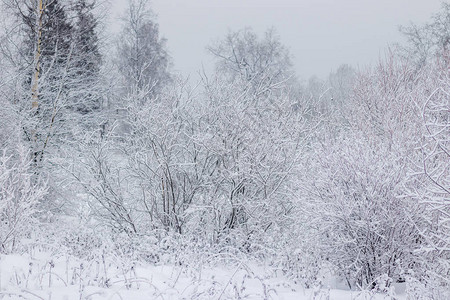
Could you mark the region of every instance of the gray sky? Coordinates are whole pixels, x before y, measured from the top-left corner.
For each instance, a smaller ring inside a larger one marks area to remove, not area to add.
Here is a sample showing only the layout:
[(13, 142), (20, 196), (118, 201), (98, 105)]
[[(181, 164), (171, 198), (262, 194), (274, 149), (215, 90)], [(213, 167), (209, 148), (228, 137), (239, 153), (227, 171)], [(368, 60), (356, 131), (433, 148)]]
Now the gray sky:
[[(439, 10), (441, 0), (151, 0), (151, 7), (157, 15), (161, 34), (168, 39), (168, 48), (174, 60), (174, 69), (184, 74), (196, 77), (197, 71), (204, 65), (207, 71), (211, 69), (211, 62), (204, 47), (213, 41), (224, 37), (228, 30), (237, 30), (248, 26), (261, 33), (271, 26), (275, 27), (284, 45), (288, 47), (294, 58), (295, 69), (301, 79), (307, 79), (314, 75), (324, 78), (342, 63), (347, 63), (357, 67), (375, 62), (388, 45), (403, 40), (397, 25), (407, 25), (412, 21), (419, 24), (427, 21), (433, 13)], [(111, 0), (114, 4), (112, 16), (117, 16), (124, 8), (127, 0)]]

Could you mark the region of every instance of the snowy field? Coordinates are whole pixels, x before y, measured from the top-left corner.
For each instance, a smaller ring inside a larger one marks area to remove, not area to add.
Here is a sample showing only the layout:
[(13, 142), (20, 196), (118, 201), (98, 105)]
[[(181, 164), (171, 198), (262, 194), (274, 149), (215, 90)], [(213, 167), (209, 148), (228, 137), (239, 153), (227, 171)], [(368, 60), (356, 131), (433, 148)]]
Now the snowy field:
[(100, 262), (81, 262), (69, 257), (52, 257), (50, 253), (36, 253), (32, 256), (6, 255), (0, 255), (0, 299), (43, 299), (48, 300), (55, 299), (60, 300), (84, 299), (88, 300), (107, 299), (128, 299), (132, 300), (165, 299), (288, 299), (296, 300), (309, 299), (407, 299), (403, 294), (404, 286), (396, 286), (398, 293), (394, 298), (388, 295), (384, 295), (366, 291), (350, 291), (336, 288), (336, 282), (330, 282), (326, 288), (306, 289), (282, 276), (274, 274), (270, 269), (241, 263), (236, 266), (210, 267), (190, 267), (163, 265), (151, 265), (141, 266), (126, 269), (119, 266), (114, 266), (109, 262), (104, 265)]
[[(331, 1), (303, 0), (215, 1), (109, 0), (0, 0), (0, 300), (13, 299), (45, 300), (258, 299), (325, 300), (450, 300), (450, 0), (443, 0), (440, 9), (426, 19), (432, 0), (416, 0), (423, 3), (422, 18), (410, 16), (414, 1), (359, 1), (349, 0)], [(378, 56), (366, 61), (345, 60), (345, 56), (367, 56), (361, 47), (390, 36), (378, 23), (403, 37), (386, 41), (386, 48), (374, 49)], [(181, 38), (168, 40), (164, 23), (159, 26), (158, 16), (169, 13), (153, 2), (170, 2), (171, 20)], [(307, 66), (299, 60), (316, 65), (317, 75), (326, 63), (328, 76), (303, 78)], [(213, 2), (217, 2), (216, 10), (232, 12), (233, 18), (216, 18)], [(253, 18), (243, 17), (241, 8), (230, 3), (242, 2)], [(306, 29), (314, 30), (317, 42), (308, 42)], [(203, 26), (196, 11), (208, 16), (208, 25)], [(179, 23), (183, 15), (194, 21), (195, 26)], [(279, 18), (289, 22), (289, 29), (272, 22)], [(185, 74), (183, 64), (197, 64), (196, 68)], [(121, 13), (120, 19), (110, 14), (114, 4)], [(179, 51), (185, 54), (186, 62), (171, 56)], [(301, 26), (295, 26), (287, 13), (295, 15)], [(339, 41), (352, 48), (347, 55)], [(193, 44), (205, 51), (188, 51)], [(319, 60), (307, 54), (313, 49)], [(272, 17), (261, 15), (265, 9)]]

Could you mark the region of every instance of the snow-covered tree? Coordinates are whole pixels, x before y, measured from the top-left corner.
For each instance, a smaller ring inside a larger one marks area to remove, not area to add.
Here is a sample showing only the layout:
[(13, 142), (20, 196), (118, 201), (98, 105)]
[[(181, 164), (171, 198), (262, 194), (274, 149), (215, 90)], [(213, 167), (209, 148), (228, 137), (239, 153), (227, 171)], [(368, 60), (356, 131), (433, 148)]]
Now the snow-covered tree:
[(148, 0), (129, 0), (128, 5), (127, 13), (124, 19), (124, 25), (121, 33), (118, 38), (117, 55), (116, 61), (119, 71), (122, 74), (125, 90), (124, 96), (128, 93), (136, 93), (140, 91), (147, 91), (148, 96), (151, 97), (158, 94), (165, 85), (170, 82), (171, 78), (169, 70), (171, 63), (171, 59), (166, 48), (166, 40), (160, 36), (158, 24), (154, 20), (154, 15), (148, 7)]
[(262, 94), (271, 92), (278, 87), (285, 85), (287, 81), (291, 81), (295, 78), (292, 66), (291, 56), (289, 52), (281, 42), (279, 37), (274, 28), (267, 30), (262, 38), (257, 35), (252, 29), (247, 28), (242, 30), (228, 33), (224, 39), (217, 42), (207, 48), (216, 60), (216, 71), (229, 81), (235, 84), (239, 84), (251, 89), (254, 94)]
[[(99, 47), (99, 39), (97, 29), (99, 21), (93, 11), (97, 2), (86, 0), (76, 0), (73, 10), (75, 11), (76, 19), (74, 26), (75, 30), (74, 35), (74, 49), (72, 66), (74, 69), (71, 82), (72, 98), (74, 103), (70, 104), (76, 112), (84, 115), (98, 111), (102, 108), (102, 97), (101, 92), (106, 89), (99, 87), (100, 83), (102, 58)], [(85, 117), (92, 118), (92, 114)]]
[(73, 126), (73, 122), (82, 126), (88, 122), (81, 116), (86, 113), (86, 108), (91, 106), (90, 111), (98, 109), (100, 96), (98, 83), (100, 59), (95, 28), (97, 20), (91, 12), (92, 6), (85, 1), (77, 2), (73, 12), (66, 1), (40, 1), (5, 1), (5, 8), (16, 18), (14, 27), (21, 41), (16, 41), (5, 44), (6, 53), (10, 54), (4, 57), (9, 60), (17, 72), (15, 76), (21, 83), (16, 84), (14, 92), (8, 95), (9, 100), (20, 113), (24, 138), (30, 143), (36, 166), (41, 166), (55, 144), (63, 144), (66, 139), (75, 135), (79, 126)]
[(400, 31), (403, 33), (407, 40), (407, 45), (398, 47), (402, 50), (404, 56), (413, 61), (418, 67), (422, 67), (428, 63), (434, 60), (436, 56), (445, 57), (450, 47), (450, 3), (444, 2), (443, 3), (440, 11), (433, 15), (431, 21), (423, 25), (412, 24), (408, 26), (404, 26), (400, 27)]

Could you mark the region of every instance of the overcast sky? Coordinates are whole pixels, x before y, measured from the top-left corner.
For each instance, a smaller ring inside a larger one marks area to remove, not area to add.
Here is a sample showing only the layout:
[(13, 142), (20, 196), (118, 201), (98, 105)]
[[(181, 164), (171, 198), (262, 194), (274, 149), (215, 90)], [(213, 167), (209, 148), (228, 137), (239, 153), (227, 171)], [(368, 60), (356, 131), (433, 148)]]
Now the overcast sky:
[[(209, 71), (211, 63), (204, 46), (222, 37), (230, 30), (236, 30), (246, 27), (252, 27), (256, 32), (261, 33), (271, 26), (275, 27), (284, 45), (288, 47), (294, 58), (295, 69), (301, 79), (307, 79), (314, 75), (324, 78), (342, 63), (347, 63), (357, 67), (373, 63), (384, 51), (388, 45), (403, 40), (398, 30), (398, 25), (407, 25), (412, 21), (419, 24), (427, 21), (433, 13), (440, 9), (441, 0), (151, 0), (151, 8), (157, 15), (161, 34), (168, 39), (168, 48), (174, 60), (174, 69), (184, 74), (194, 76), (203, 64)], [(114, 18), (125, 9), (127, 0), (111, 0), (114, 4), (112, 16)]]

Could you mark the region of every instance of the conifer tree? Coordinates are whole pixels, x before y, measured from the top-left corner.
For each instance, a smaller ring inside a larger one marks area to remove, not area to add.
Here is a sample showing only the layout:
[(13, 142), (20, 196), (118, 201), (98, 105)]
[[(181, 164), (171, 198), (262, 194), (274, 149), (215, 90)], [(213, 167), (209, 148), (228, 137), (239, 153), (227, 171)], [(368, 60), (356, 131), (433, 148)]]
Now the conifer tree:
[(95, 1), (83, 0), (77, 0), (74, 6), (74, 10), (76, 14), (75, 34), (74, 39), (75, 51), (75, 57), (73, 66), (75, 79), (73, 88), (76, 99), (75, 102), (76, 111), (82, 114), (86, 114), (100, 109), (101, 105), (101, 98), (97, 91), (100, 69), (102, 58), (99, 49), (99, 39), (96, 31), (98, 22), (93, 13), (95, 5)]

